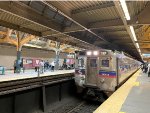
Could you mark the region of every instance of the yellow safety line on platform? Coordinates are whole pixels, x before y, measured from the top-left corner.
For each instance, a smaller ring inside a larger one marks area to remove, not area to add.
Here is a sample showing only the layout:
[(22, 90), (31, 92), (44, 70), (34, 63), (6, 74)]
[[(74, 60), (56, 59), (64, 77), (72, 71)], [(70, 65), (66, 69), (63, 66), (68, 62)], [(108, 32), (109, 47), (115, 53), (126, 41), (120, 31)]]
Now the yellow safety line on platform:
[(93, 113), (126, 113), (122, 111), (122, 112), (120, 110), (129, 93), (132, 87), (135, 86), (135, 82), (137, 86), (136, 80), (139, 75), (141, 71), (140, 70), (136, 72), (130, 79), (115, 92), (102, 104), (101, 104), (99, 108), (96, 109)]
[(135, 81), (134, 86), (139, 86), (140, 84), (140, 82), (136, 82)]

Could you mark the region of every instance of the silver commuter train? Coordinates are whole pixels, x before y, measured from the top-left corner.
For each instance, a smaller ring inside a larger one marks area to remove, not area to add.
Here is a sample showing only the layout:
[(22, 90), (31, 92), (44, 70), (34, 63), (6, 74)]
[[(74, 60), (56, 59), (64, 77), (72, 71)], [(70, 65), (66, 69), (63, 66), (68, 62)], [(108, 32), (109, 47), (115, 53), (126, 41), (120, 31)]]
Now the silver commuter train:
[(105, 93), (108, 96), (110, 96), (116, 89), (119, 86), (132, 74), (139, 68), (140, 62), (133, 59), (127, 56), (122, 53), (116, 52), (117, 51), (114, 52), (110, 50), (106, 50), (102, 49), (100, 50), (94, 50), (82, 52), (80, 52), (76, 55), (75, 72), (75, 80), (76, 84), (78, 87), (78, 91), (81, 92), (84, 88), (88, 89), (87, 93), (88, 92), (90, 94), (95, 95), (96, 91), (100, 91)]

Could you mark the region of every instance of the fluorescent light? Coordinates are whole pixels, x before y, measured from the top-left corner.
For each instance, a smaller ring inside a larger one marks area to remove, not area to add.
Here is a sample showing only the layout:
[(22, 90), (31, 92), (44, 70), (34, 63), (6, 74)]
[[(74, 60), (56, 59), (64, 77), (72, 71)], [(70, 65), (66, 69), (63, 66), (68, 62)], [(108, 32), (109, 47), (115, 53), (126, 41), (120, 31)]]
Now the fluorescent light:
[(130, 26), (130, 29), (134, 39), (134, 41), (138, 41), (137, 40), (133, 26)]
[(139, 44), (137, 42), (136, 44), (137, 48), (139, 48)]
[(120, 0), (121, 5), (124, 12), (125, 16), (127, 20), (130, 20), (130, 16), (129, 13), (125, 0)]
[(139, 52), (140, 54), (141, 52), (140, 48), (139, 50), (138, 48)]

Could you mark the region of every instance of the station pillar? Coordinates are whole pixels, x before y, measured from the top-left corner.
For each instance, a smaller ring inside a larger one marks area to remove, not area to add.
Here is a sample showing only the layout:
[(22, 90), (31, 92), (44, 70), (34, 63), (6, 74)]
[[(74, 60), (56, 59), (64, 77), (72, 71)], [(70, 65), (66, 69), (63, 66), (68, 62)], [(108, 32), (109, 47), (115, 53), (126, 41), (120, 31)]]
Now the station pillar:
[(17, 56), (16, 61), (14, 65), (14, 72), (16, 73), (20, 73), (21, 71), (21, 66), (22, 62), (21, 55), (22, 45), (20, 43), (20, 38), (18, 34), (18, 39), (17, 43), (18, 41), (17, 48)]
[(60, 42), (56, 42), (56, 47), (55, 54), (56, 52), (55, 63), (55, 70), (58, 70), (59, 68), (59, 62), (60, 50)]
[(20, 73), (21, 69), (21, 62), (22, 64), (21, 55), (21, 50), (17, 50), (17, 58), (15, 64), (16, 68), (15, 66), (15, 73)]
[(15, 73), (20, 73), (21, 69), (21, 61), (22, 63), (21, 58), (21, 51), (17, 51), (17, 55), (16, 64), (15, 63), (16, 67)]

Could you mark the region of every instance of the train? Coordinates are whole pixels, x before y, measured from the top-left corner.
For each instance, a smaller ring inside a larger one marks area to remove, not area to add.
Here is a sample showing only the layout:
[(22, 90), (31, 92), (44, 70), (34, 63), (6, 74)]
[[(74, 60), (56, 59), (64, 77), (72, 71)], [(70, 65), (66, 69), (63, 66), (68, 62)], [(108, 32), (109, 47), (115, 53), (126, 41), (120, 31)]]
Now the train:
[[(97, 98), (96, 96), (97, 96), (101, 99), (102, 96), (108, 97), (125, 81), (134, 73), (139, 69), (140, 63), (140, 62), (126, 55), (122, 52), (115, 51), (103, 49), (99, 49), (101, 50), (95, 50), (81, 51), (76, 53), (75, 68), (75, 82), (79, 93), (84, 92), (82, 91), (86, 92), (87, 95), (94, 96)], [(98, 96), (101, 95), (101, 97)]]

